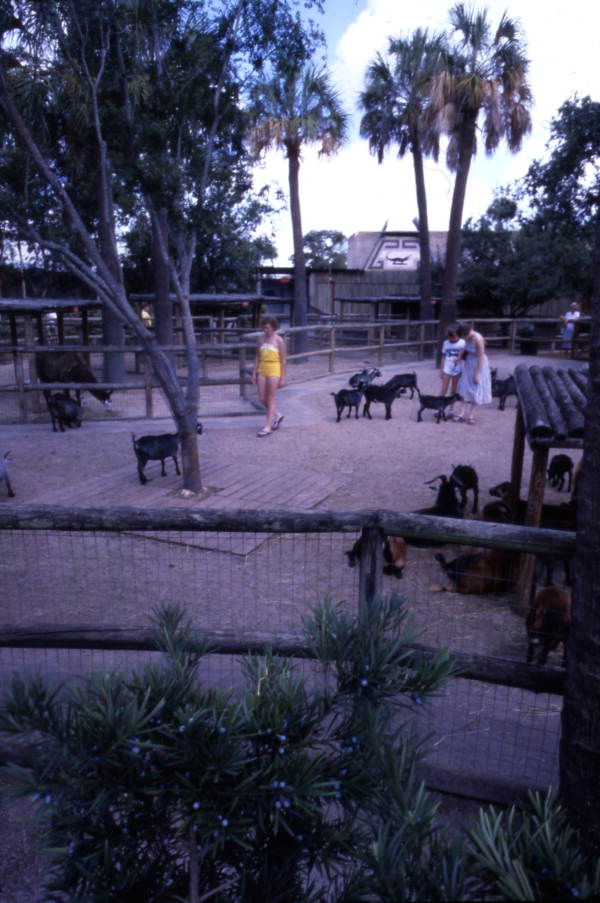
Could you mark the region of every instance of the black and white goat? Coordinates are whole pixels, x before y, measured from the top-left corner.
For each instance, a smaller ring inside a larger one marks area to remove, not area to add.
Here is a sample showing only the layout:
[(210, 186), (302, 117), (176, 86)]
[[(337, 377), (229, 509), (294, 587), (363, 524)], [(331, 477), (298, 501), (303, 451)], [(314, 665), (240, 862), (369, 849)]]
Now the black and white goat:
[(7, 488), (8, 497), (14, 497), (15, 495), (11, 484), (8, 466), (8, 462), (10, 459), (10, 452), (6, 452), (0, 456), (0, 483), (4, 482)]
[[(146, 484), (148, 480), (144, 473), (144, 469), (148, 461), (161, 461), (161, 475), (166, 476), (165, 460), (170, 457), (175, 465), (176, 474), (180, 474), (177, 453), (180, 442), (180, 434), (177, 432), (172, 434), (163, 434), (142, 436), (138, 439), (132, 434), (133, 447), (137, 460), (137, 467), (140, 484)], [(202, 423), (197, 423), (197, 433), (201, 434), (203, 430)]]
[(379, 369), (375, 368), (364, 369), (350, 377), (349, 384), (352, 388), (358, 388), (363, 389), (373, 381), (373, 379), (380, 377), (381, 373)]

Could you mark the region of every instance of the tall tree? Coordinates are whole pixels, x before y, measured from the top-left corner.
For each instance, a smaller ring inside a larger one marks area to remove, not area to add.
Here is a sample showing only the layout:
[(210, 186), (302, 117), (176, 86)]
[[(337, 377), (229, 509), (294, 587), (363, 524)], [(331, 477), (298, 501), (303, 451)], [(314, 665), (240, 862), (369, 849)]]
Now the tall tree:
[(427, 106), (433, 77), (441, 71), (443, 42), (440, 35), (430, 35), (427, 30), (418, 29), (409, 37), (389, 38), (389, 60), (379, 54), (367, 69), (365, 90), (361, 93), (359, 103), (364, 112), (360, 127), (360, 135), (368, 139), (371, 152), (377, 154), (379, 164), (383, 161), (385, 152), (391, 144), (397, 145), (400, 159), (410, 150), (414, 169), (420, 241), (420, 319), (431, 318), (432, 287), (428, 213), (423, 161), (425, 155), (431, 155), (437, 160), (439, 145), (439, 135), (424, 118), (424, 111)]
[[(261, 65), (265, 54), (285, 40), (293, 0), (274, 5), (268, 0), (226, 0), (216, 8), (203, 0), (141, 0), (133, 4), (115, 4), (109, 0), (12, 0), (0, 10), (0, 107), (4, 133), (21, 177), (22, 191), (10, 191), (15, 182), (1, 185), (5, 211), (32, 245), (58, 257), (98, 297), (115, 322), (129, 326), (148, 355), (168, 401), (181, 439), (184, 487), (194, 490), (201, 488), (196, 426), (199, 398), (199, 369), (189, 299), (190, 273), (211, 188), (242, 149), (240, 98), (242, 82)], [(153, 224), (154, 248), (164, 294), (166, 265), (181, 308), (188, 376), (184, 387), (155, 335), (148, 332), (129, 302), (120, 271), (120, 232), (134, 206), (145, 208)], [(78, 142), (77, 117), (81, 119), (85, 149)], [(98, 188), (93, 201), (89, 182)]]
[[(337, 151), (345, 139), (348, 117), (342, 109), (337, 92), (333, 89), (327, 72), (309, 63), (298, 65), (290, 61), (283, 63), (253, 87), (250, 113), (252, 124), (249, 134), (250, 145), (257, 155), (268, 149), (276, 148), (284, 151), (288, 161), (289, 198), (293, 239), (294, 269), (294, 326), (306, 326), (308, 319), (308, 299), (301, 213), (299, 174), (303, 147), (308, 144), (320, 144), (320, 154), (330, 155)], [(296, 336), (295, 351), (301, 354), (307, 347), (307, 334), (303, 332)]]
[(449, 136), (446, 158), (448, 167), (456, 173), (450, 213), (439, 329), (440, 341), (449, 323), (457, 318), (456, 295), (463, 212), (470, 166), (477, 147), (477, 130), (481, 132), (486, 153), (490, 156), (504, 138), (512, 152), (516, 152), (532, 126), (529, 110), (532, 99), (527, 77), (528, 64), (520, 28), (516, 21), (504, 14), (495, 30), (491, 26), (486, 9), (476, 10), (457, 2), (449, 12), (452, 29), (444, 71), (433, 78), (430, 103), (427, 113), (432, 127)]

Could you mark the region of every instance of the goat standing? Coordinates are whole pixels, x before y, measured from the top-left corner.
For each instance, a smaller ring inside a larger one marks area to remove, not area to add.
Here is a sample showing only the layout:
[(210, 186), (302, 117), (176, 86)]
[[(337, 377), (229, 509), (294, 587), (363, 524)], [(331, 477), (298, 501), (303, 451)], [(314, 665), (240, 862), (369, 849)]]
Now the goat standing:
[(331, 393), (335, 400), (337, 415), (336, 423), (340, 421), (343, 410), (347, 407), (348, 409), (347, 420), (351, 415), (353, 407), (355, 411), (355, 419), (358, 419), (358, 410), (363, 396), (363, 392), (362, 388), (356, 388), (354, 389), (342, 389), (335, 393)]
[[(166, 477), (165, 460), (171, 457), (175, 465), (176, 475), (180, 474), (177, 453), (180, 442), (180, 434), (177, 432), (172, 434), (163, 434), (142, 436), (138, 439), (132, 434), (133, 447), (137, 460), (137, 467), (140, 484), (146, 484), (148, 480), (144, 473), (144, 468), (149, 460), (161, 461), (161, 475)], [(197, 423), (197, 433), (201, 434), (203, 429), (202, 424)]]
[(528, 640), (527, 663), (531, 663), (535, 657), (536, 647), (540, 647), (537, 657), (537, 664), (541, 665), (545, 664), (548, 654), (557, 648), (559, 644), (563, 643), (563, 652), (562, 665), (566, 665), (566, 647), (571, 621), (571, 593), (567, 590), (553, 585), (540, 589), (537, 593), (527, 616), (526, 625)]
[[(51, 351), (41, 351), (36, 353), (35, 358), (37, 374), (42, 383), (81, 383), (90, 384), (88, 391), (95, 397), (104, 404), (107, 409), (111, 409), (111, 397), (112, 391), (91, 386), (98, 381), (79, 353), (72, 351), (55, 352)], [(77, 402), (81, 404), (81, 389), (75, 390)]]

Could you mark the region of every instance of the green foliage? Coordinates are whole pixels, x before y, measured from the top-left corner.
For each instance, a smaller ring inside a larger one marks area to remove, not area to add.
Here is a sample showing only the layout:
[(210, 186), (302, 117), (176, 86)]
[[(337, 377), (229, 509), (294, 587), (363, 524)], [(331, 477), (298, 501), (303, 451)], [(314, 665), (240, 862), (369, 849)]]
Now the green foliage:
[(401, 601), (393, 596), (362, 611), (362, 620), (327, 601), (307, 624), (307, 635), (320, 661), (331, 658), (324, 681), (311, 688), (292, 663), (269, 652), (243, 661), (247, 689), (237, 695), (202, 687), (197, 670), (207, 649), (195, 639), (193, 629), (178, 609), (165, 608), (155, 618), (156, 637), (164, 660), (133, 673), (93, 674), (80, 685), (50, 689), (38, 678), (26, 684), (17, 679), (0, 708), (0, 731), (15, 735), (37, 735), (35, 763), (29, 770), (15, 769), (14, 778), (20, 789), (38, 802), (56, 858), (51, 889), (74, 900), (163, 902), (224, 887), (216, 900), (316, 900), (310, 880), (314, 868), (329, 876), (343, 894), (348, 880), (364, 884), (370, 870), (369, 851), (393, 812), (394, 831), (420, 834), (411, 851), (429, 842), (436, 807), (415, 774), (423, 743), (411, 725), (414, 713), (454, 670), (447, 654), (426, 663), (408, 644), (414, 640)]
[(544, 797), (537, 793), (530, 793), (529, 806), (511, 807), (507, 813), (499, 813), (492, 809), (480, 812), (479, 821), (470, 833), (473, 873), (478, 893), (495, 899), (548, 901), (555, 900), (597, 899), (600, 894), (600, 858), (593, 863), (583, 855), (576, 833), (569, 823), (566, 812), (557, 801), (556, 793), (552, 790)]
[(306, 266), (315, 269), (341, 269), (347, 267), (347, 238), (343, 233), (335, 230), (312, 230), (304, 235), (304, 247)]

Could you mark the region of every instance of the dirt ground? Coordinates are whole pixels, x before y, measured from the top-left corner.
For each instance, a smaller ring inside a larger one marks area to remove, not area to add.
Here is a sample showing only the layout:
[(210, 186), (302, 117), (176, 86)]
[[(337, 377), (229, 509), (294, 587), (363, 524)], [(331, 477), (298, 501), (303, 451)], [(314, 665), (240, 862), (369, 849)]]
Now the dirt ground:
[[(230, 395), (234, 416), (227, 414), (227, 390), (221, 390), (220, 405), (208, 398), (201, 414), (205, 428), (200, 442), (203, 482), (210, 491), (205, 498), (183, 498), (176, 492), (181, 483), (168, 464), (169, 476), (160, 478), (157, 464), (147, 465), (152, 482), (142, 487), (137, 480), (130, 433), (155, 433), (172, 429), (169, 419), (140, 424), (139, 420), (84, 418), (84, 426), (67, 434), (53, 433), (47, 418), (31, 424), (0, 424), (0, 452), (11, 450), (11, 477), (17, 497), (8, 500), (4, 486), (0, 486), (0, 504), (155, 505), (212, 508), (315, 508), (337, 510), (379, 508), (408, 511), (431, 504), (435, 496), (426, 482), (462, 463), (476, 468), (480, 482), (480, 508), (489, 500), (488, 488), (510, 476), (515, 414), (515, 398), (509, 399), (505, 411), (497, 410), (497, 401), (478, 410), (476, 425), (435, 422), (430, 411), (423, 412), (423, 422), (417, 423), (418, 399), (407, 394), (394, 402), (391, 421), (385, 421), (383, 405), (372, 405), (373, 419), (344, 417), (338, 424), (332, 393), (348, 385), (348, 375), (374, 362), (360, 359), (337, 374), (316, 378), (312, 365), (291, 365), (289, 385), (280, 392), (278, 404), (285, 417), (279, 432), (261, 440), (256, 435), (265, 418), (247, 402), (241, 409), (234, 393)], [(44, 862), (30, 856), (30, 827), (20, 808), (0, 797), (0, 903), (34, 903), (43, 899), (36, 889), (36, 877)], [(422, 393), (438, 394), (439, 377), (431, 362), (413, 364), (391, 362), (380, 368), (384, 381), (396, 373), (415, 370)], [(518, 363), (571, 367), (570, 360), (517, 357), (491, 353), (490, 358), (500, 377), (507, 376)], [(521, 495), (526, 495), (531, 455), (526, 450)], [(548, 488), (547, 501), (564, 501), (567, 495)], [(66, 591), (62, 619), (67, 620), (72, 613)], [(518, 625), (519, 656), (523, 642), (522, 627)], [(448, 633), (456, 608), (441, 631)], [(264, 609), (265, 623), (270, 624), (271, 609)], [(28, 614), (43, 620), (43, 615), (30, 608)], [(28, 861), (27, 880), (23, 880), (25, 857)], [(15, 594), (13, 616), (21, 600)], [(77, 604), (78, 591), (73, 594), (73, 606)], [(47, 577), (40, 570), (42, 586)]]

